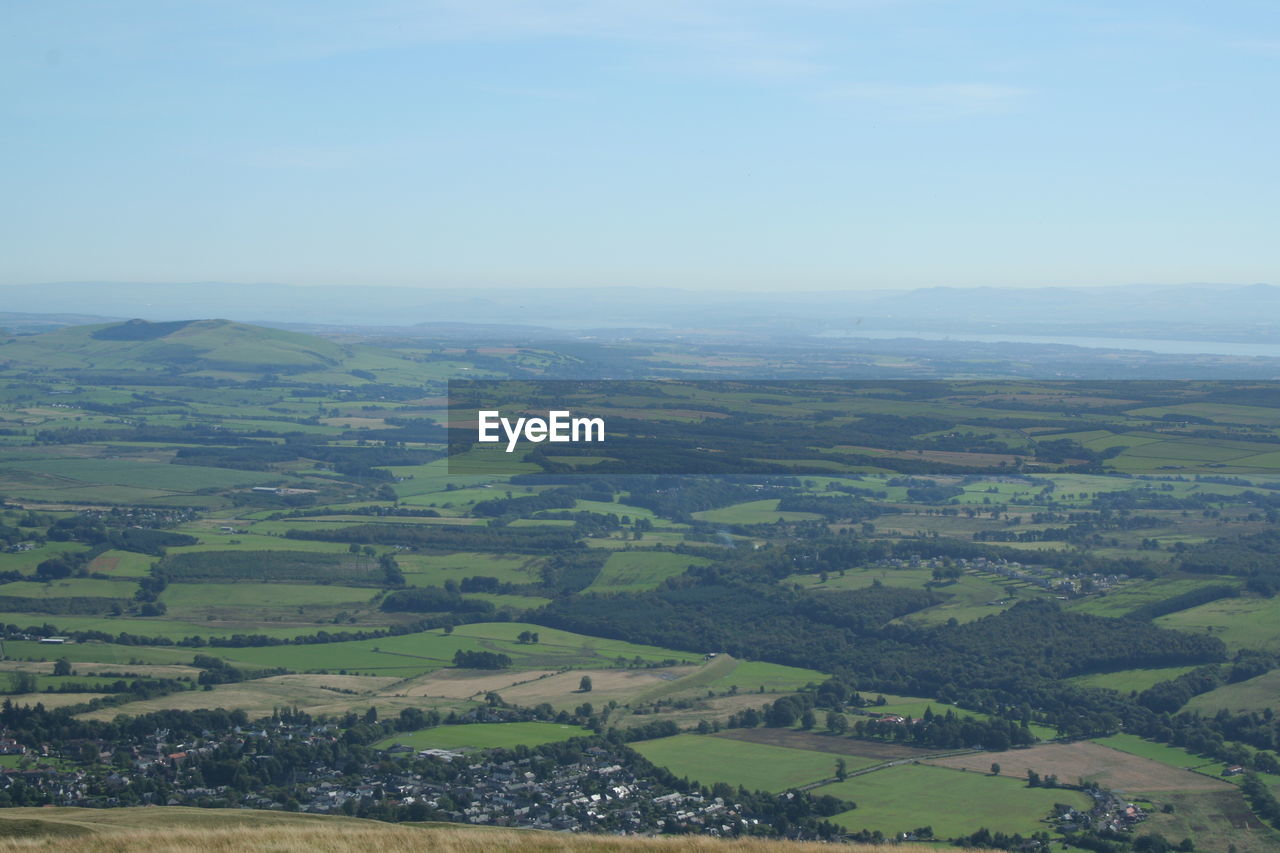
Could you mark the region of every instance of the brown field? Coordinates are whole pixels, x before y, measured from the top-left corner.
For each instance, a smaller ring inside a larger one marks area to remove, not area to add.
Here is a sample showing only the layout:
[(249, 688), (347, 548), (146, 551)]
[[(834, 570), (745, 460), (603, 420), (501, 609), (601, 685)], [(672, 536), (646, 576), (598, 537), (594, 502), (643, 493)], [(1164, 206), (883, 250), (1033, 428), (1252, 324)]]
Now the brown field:
[(392, 690), (396, 695), (413, 696), (430, 696), (446, 698), (464, 699), (490, 692), (507, 692), (507, 688), (555, 674), (555, 670), (512, 672), (496, 674), (477, 675), (472, 670), (454, 670), (446, 668), (401, 683)]
[(33, 693), (9, 695), (4, 697), (16, 706), (33, 706), (40, 703), (47, 709), (59, 708), (84, 703), (96, 698), (102, 698), (111, 694), (97, 693), (38, 693)]
[[(103, 673), (119, 673), (127, 675), (152, 678), (162, 678), (197, 677), (201, 670), (194, 667), (181, 665), (128, 664), (81, 662), (73, 663), (73, 670), (77, 675), (88, 676)], [(0, 672), (27, 671), (39, 674), (50, 675), (56, 663), (50, 661), (17, 661), (9, 660), (0, 665)]]
[[(732, 696), (723, 696), (700, 700), (691, 708), (663, 712), (660, 717), (649, 715), (631, 715), (618, 719), (611, 719), (611, 723), (625, 728), (652, 722), (656, 719), (669, 720), (682, 727), (695, 726), (702, 720), (723, 722), (731, 715), (749, 708), (759, 708), (763, 702), (760, 694), (748, 693)], [(775, 699), (781, 694), (770, 694), (770, 700)]]
[[(185, 853), (198, 849), (205, 853), (293, 853), (361, 853), (373, 849), (390, 853), (430, 850), (434, 853), (496, 853), (568, 851), (580, 853), (683, 851), (687, 853), (824, 853), (832, 848), (824, 844), (759, 840), (728, 841), (704, 836), (644, 838), (511, 830), (443, 824), (395, 824), (349, 818), (241, 810), (206, 810), (178, 807), (102, 809), (42, 808), (10, 808), (0, 813), (0, 851), (62, 851), (74, 849), (78, 853)], [(850, 853), (873, 853), (880, 848), (864, 845), (847, 845), (839, 848)], [(894, 850), (923, 851), (925, 847), (903, 846)]]
[(1216, 851), (1234, 849), (1241, 853), (1263, 853), (1280, 849), (1280, 834), (1262, 824), (1252, 813), (1238, 788), (1224, 791), (1202, 792), (1192, 794), (1174, 793), (1161, 796), (1156, 805), (1168, 803), (1174, 806), (1174, 811), (1168, 814), (1158, 809), (1142, 826), (1142, 833), (1157, 832), (1173, 840), (1191, 836), (1199, 849)]
[[(534, 705), (547, 701), (557, 708), (575, 706), (588, 701), (598, 706), (614, 700), (621, 704), (626, 704), (648, 689), (696, 671), (697, 667), (671, 667), (659, 669), (625, 670), (611, 669), (572, 670), (509, 688), (501, 692), (503, 700), (525, 705)], [(593, 690), (588, 693), (577, 693), (581, 679), (584, 675), (592, 677)]]
[[(232, 684), (218, 685), (212, 691), (201, 690), (185, 691), (85, 713), (82, 718), (110, 721), (120, 714), (135, 715), (164, 710), (191, 710), (221, 708), (243, 709), (250, 717), (270, 715), (276, 708), (295, 705), (314, 714), (339, 713), (376, 705), (381, 712), (394, 713), (405, 707), (419, 707), (424, 704), (421, 700), (380, 695), (379, 691), (398, 680), (390, 677), (326, 675), (283, 675)], [(356, 693), (338, 692), (349, 690)]]
[(842, 737), (812, 732), (806, 732), (789, 729), (759, 728), (744, 728), (724, 731), (715, 736), (757, 743), (836, 754), (842, 754), (890, 761), (900, 759), (924, 758), (937, 753), (941, 750), (931, 750), (903, 745)]
[(1196, 791), (1222, 791), (1233, 787), (1229, 783), (1089, 742), (1078, 742), (1067, 744), (1048, 744), (1003, 752), (984, 752), (931, 760), (926, 763), (988, 773), (993, 762), (1001, 763), (1003, 774), (1026, 779), (1027, 770), (1033, 770), (1042, 776), (1055, 774), (1061, 782), (1073, 784), (1080, 778), (1099, 781), (1106, 787), (1128, 792)]

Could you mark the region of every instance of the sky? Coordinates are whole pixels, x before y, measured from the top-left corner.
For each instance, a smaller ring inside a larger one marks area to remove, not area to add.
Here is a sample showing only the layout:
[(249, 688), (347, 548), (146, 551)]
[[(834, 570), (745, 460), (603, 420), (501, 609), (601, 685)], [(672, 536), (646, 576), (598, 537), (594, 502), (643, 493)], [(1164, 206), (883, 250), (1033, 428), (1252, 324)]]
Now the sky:
[(64, 281), (214, 281), (461, 287), (640, 286), (762, 290), (1280, 281), (1276, 200), (1280, 174), (1280, 5), (1272, 0), (1107, 0), (297, 0), (0, 0), (0, 284)]

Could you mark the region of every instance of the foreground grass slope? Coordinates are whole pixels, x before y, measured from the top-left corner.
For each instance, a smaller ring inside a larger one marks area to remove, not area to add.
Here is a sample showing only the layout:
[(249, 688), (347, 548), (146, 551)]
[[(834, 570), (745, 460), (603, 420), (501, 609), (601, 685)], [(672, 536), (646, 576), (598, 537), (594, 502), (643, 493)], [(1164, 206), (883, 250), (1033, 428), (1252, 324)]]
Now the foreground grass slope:
[[(75, 850), (84, 853), (185, 853), (196, 848), (209, 853), (256, 851), (323, 853), (364, 853), (372, 848), (385, 852), (430, 850), (439, 853), (480, 853), (484, 851), (570, 851), (574, 853), (670, 851), (704, 851), (711, 853), (815, 853), (831, 849), (829, 845), (752, 840), (724, 841), (704, 836), (660, 838), (631, 838), (495, 829), (444, 824), (400, 825), (359, 819), (256, 811), (206, 810), (182, 807), (101, 809), (17, 808), (0, 810), (0, 851)], [(840, 848), (855, 853), (871, 853), (872, 845), (850, 845)], [(894, 848), (906, 851), (927, 849), (915, 845)]]

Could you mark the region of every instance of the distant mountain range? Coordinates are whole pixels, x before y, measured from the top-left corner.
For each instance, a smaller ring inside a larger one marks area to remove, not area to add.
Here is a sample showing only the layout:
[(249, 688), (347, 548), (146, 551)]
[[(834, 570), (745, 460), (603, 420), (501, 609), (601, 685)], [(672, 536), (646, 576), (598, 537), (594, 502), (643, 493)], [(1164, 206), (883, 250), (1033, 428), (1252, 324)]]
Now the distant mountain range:
[(366, 286), (304, 286), (207, 282), (164, 284), (77, 282), (0, 287), (0, 302), (11, 315), (0, 314), (0, 325), (16, 331), (40, 325), (16, 315), (42, 314), (49, 326), (104, 318), (140, 318), (159, 322), (194, 316), (220, 316), (253, 323), (318, 325), (339, 328), (378, 326), (408, 329), (424, 324), (439, 328), (444, 324), (539, 327), (549, 330), (637, 329), (754, 331), (772, 334), (812, 335), (894, 331), (1086, 336), (1261, 342), (1280, 342), (1280, 287), (1267, 284), (1239, 285), (1201, 284), (1068, 288), (932, 288), (904, 291), (861, 291), (742, 293), (649, 288), (580, 288), (521, 290), (451, 290)]

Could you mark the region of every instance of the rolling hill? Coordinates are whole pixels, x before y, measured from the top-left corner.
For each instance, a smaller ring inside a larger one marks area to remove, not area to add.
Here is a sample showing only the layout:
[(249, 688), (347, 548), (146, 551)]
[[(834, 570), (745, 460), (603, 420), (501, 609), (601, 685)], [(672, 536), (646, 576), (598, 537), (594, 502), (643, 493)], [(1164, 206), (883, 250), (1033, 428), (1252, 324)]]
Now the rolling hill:
[(293, 332), (265, 328), (218, 319), (151, 323), (141, 320), (63, 328), (42, 334), (7, 338), (0, 342), (0, 362), (15, 368), (114, 370), (178, 371), (185, 373), (205, 370), (293, 372), (331, 368), (339, 364), (350, 355), (343, 347), (319, 338)]

